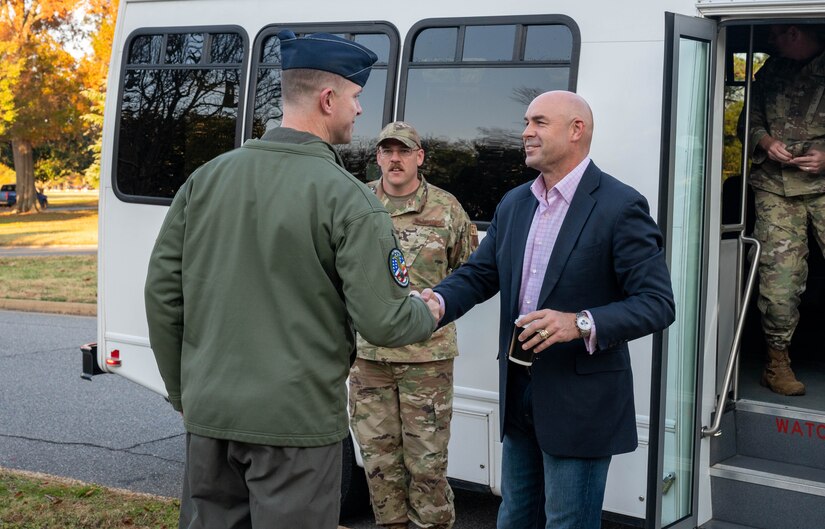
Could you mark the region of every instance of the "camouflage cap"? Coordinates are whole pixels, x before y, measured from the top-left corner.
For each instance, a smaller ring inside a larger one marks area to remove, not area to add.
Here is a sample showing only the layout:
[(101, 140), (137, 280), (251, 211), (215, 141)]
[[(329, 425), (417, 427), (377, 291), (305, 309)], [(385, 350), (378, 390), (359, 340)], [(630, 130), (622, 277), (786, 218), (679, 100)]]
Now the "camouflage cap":
[(386, 125), (379, 135), (377, 143), (379, 146), (384, 140), (393, 139), (402, 143), (406, 146), (414, 149), (421, 148), (421, 141), (417, 132), (412, 126), (405, 122), (401, 121), (397, 121)]

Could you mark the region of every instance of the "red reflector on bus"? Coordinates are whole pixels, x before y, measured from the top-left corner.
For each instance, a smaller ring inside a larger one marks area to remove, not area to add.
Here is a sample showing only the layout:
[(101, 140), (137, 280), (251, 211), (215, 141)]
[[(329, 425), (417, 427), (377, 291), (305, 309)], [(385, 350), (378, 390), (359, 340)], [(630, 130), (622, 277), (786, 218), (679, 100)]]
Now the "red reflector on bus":
[(109, 366), (121, 366), (120, 351), (117, 349), (113, 349), (109, 354), (106, 359), (106, 364)]

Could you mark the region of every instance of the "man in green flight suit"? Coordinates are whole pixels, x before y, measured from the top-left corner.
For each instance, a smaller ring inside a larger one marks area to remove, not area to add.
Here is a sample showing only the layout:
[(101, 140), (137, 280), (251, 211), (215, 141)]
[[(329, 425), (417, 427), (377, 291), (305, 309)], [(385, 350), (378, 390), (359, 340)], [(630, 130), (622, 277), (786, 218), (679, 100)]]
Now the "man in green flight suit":
[[(451, 529), (455, 519), (453, 495), (446, 477), (453, 390), (453, 361), (458, 354), (455, 324), (449, 324), (435, 333), (430, 340), (398, 348), (380, 347), (359, 336), (358, 355), (350, 373), (350, 409), (353, 429), (363, 456), (376, 522), (385, 527), (395, 529), (406, 528), (410, 519), (418, 528)], [(419, 172), (425, 156), (419, 135), (411, 125), (401, 121), (387, 124), (378, 137), (377, 162), (382, 171), (381, 179), (367, 184), (390, 213), (405, 256), (413, 289), (431, 288), (466, 261), (477, 245), (477, 230), (453, 195), (427, 182)]]
[(199, 167), (178, 191), (161, 228), (149, 264), (145, 293), (150, 342), (172, 406), (182, 413), (187, 433), (187, 456), (180, 526), (191, 528), (337, 528), (340, 499), (341, 442), (348, 434), (346, 378), (354, 351), (356, 331), (374, 343), (394, 347), (427, 339), (434, 330), (436, 308), (411, 295), (405, 263), (396, 243), (390, 217), (373, 193), (345, 170), (332, 144), (349, 143), (355, 118), (362, 112), (358, 99), (376, 57), (367, 47), (323, 32), (298, 38), (289, 30), (279, 32), (282, 61), (283, 120), (281, 126)]

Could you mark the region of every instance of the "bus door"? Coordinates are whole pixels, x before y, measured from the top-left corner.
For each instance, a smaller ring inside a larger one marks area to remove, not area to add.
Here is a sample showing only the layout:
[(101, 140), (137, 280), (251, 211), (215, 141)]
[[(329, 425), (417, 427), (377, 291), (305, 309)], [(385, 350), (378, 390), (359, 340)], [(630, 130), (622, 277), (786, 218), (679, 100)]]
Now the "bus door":
[[(716, 265), (709, 268), (719, 276), (709, 277), (705, 287), (717, 305), (708, 307), (709, 318), (704, 370), (699, 362), (700, 373), (708, 373), (701, 401), (700, 425), (703, 460), (696, 475), (708, 510), (700, 514), (706, 519), (743, 526), (776, 529), (820, 526), (825, 512), (825, 401), (822, 397), (825, 381), (819, 329), (825, 316), (825, 260), (813, 234), (809, 229), (806, 290), (799, 305), (800, 317), (790, 348), (793, 369), (797, 377), (808, 385), (804, 396), (781, 396), (760, 383), (767, 355), (757, 302), (759, 294), (758, 259), (764, 250), (754, 237), (754, 197), (748, 182), (756, 160), (747, 154), (754, 151), (744, 131), (748, 130), (759, 104), (753, 96), (753, 84), (773, 52), (769, 33), (793, 24), (814, 32), (823, 31), (821, 7), (811, 15), (794, 17), (779, 11), (772, 17), (746, 18), (748, 11), (723, 19), (718, 28), (718, 79), (715, 106), (718, 118), (713, 120), (711, 177), (721, 184), (719, 216), (711, 215), (711, 229), (719, 229), (720, 239)], [(825, 107), (825, 79), (821, 85), (793, 96), (801, 97), (812, 120), (818, 119)], [(666, 432), (664, 447), (665, 462), (669, 454)], [(666, 486), (663, 490), (663, 506), (668, 505)]]
[(656, 338), (661, 354), (654, 357), (651, 391), (651, 444), (648, 481), (647, 528), (693, 528), (697, 526), (697, 482), (701, 381), (708, 295), (709, 242), (714, 240), (708, 222), (708, 193), (711, 187), (709, 124), (711, 120), (716, 39), (716, 23), (710, 20), (665, 13), (665, 55), (659, 210), (658, 219), (663, 232), (676, 305), (676, 322)]
[[(809, 225), (806, 288), (799, 305), (800, 319), (790, 346), (792, 367), (798, 379), (809, 384), (805, 395), (792, 398), (776, 394), (761, 386), (760, 382), (766, 351), (757, 302), (759, 292), (758, 277), (750, 289), (747, 281), (753, 260), (748, 248), (740, 248), (737, 253), (733, 247), (721, 258), (731, 266), (724, 266), (731, 281), (729, 292), (720, 292), (720, 300), (730, 300), (734, 307), (745, 305), (746, 316), (741, 334), (739, 360), (731, 383), (731, 396), (733, 400), (794, 407), (825, 413), (825, 400), (815, 396), (823, 393), (821, 342), (818, 331), (825, 316), (825, 258)], [(722, 201), (722, 220), (723, 246), (727, 243), (726, 234), (752, 234), (754, 226), (754, 196), (747, 180), (753, 168), (749, 153), (754, 147), (743, 143), (747, 140), (740, 134), (733, 134), (737, 125), (749, 124), (752, 107), (751, 88), (754, 78), (773, 52), (768, 35), (773, 24), (801, 24), (823, 31), (825, 20), (808, 18), (803, 21), (777, 18), (752, 22), (731, 23), (725, 27), (727, 45), (725, 55), (725, 137), (722, 167), (723, 190)], [(720, 358), (718, 388), (723, 387), (724, 358)], [(825, 97), (819, 94), (820, 106), (825, 105)], [(728, 326), (727, 334), (735, 339), (735, 335)], [(720, 338), (720, 352), (724, 344)]]

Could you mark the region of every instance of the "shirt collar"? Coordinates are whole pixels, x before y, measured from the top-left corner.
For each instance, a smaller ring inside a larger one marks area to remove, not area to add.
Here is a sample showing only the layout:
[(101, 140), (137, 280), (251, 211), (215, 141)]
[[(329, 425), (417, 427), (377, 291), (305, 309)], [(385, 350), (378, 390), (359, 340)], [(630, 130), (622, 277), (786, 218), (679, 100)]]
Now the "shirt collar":
[[(570, 204), (586, 169), (590, 162), (589, 156), (586, 156), (575, 168), (561, 179), (550, 191), (555, 189), (568, 204)], [(547, 191), (543, 175), (539, 175), (530, 187), (532, 194), (536, 197), (540, 204), (546, 204), (545, 198)]]
[(279, 126), (271, 129), (265, 132), (260, 139), (264, 141), (292, 144), (298, 144), (321, 143), (325, 145), (334, 155), (337, 164), (343, 167), (344, 164), (337, 150), (330, 144), (319, 137), (311, 133), (286, 127)]
[(368, 184), (376, 196), (391, 216), (399, 215), (412, 212), (418, 213), (422, 211), (426, 203), (428, 192), (428, 185), (423, 175), (419, 174), (418, 178), (420, 182), (415, 194), (412, 198), (408, 199), (406, 203), (403, 207), (399, 208), (394, 207), (388, 196), (384, 192), (381, 178)]

